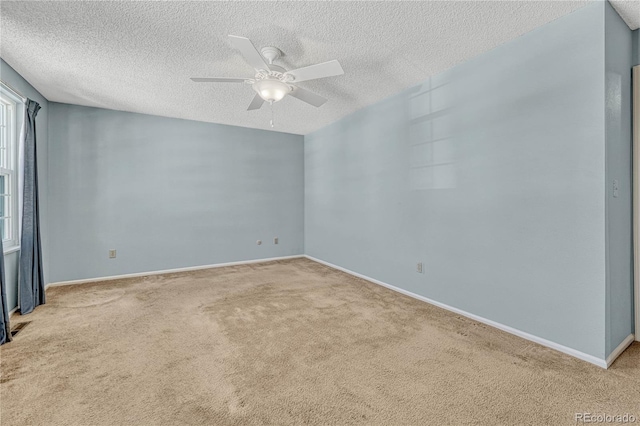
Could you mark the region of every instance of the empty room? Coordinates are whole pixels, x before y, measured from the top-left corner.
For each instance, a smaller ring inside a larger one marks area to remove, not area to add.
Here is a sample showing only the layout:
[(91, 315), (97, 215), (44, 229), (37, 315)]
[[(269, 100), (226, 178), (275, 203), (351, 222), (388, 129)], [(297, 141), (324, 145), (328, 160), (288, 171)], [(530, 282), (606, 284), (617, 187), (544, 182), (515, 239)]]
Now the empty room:
[(521, 425), (640, 424), (640, 0), (491, 1), (0, 1), (0, 366), (0, 425), (60, 426), (265, 425)]

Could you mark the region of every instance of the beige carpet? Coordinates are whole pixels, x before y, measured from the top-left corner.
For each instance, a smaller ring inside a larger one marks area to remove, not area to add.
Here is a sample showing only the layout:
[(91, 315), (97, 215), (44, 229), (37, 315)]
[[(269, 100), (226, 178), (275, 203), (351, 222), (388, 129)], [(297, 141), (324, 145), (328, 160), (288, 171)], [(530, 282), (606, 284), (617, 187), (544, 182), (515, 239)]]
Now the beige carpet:
[(485, 425), (574, 424), (574, 412), (621, 414), (631, 413), (640, 419), (640, 345), (634, 343), (608, 371), (502, 332), (305, 259), (282, 261), (49, 289), (48, 303), (26, 317), (13, 316), (13, 324), (30, 321), (13, 342), (1, 347), (1, 425), (237, 425), (290, 424), (342, 425), (350, 424), (411, 425), (481, 424)]

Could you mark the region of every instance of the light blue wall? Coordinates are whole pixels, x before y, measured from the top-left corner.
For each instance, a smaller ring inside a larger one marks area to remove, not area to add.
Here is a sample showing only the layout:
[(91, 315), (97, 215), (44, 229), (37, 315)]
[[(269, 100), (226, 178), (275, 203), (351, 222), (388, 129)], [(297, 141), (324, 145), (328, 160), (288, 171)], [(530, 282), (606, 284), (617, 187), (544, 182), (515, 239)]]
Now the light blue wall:
[[(607, 328), (606, 355), (610, 354), (625, 338), (634, 332), (632, 224), (632, 151), (631, 114), (632, 99), (631, 82), (632, 54), (632, 31), (608, 2), (605, 5), (605, 74), (606, 159), (607, 274)], [(618, 181), (618, 194), (614, 197), (613, 182)]]
[[(398, 95), (364, 109), (305, 138), (305, 249), (307, 254), (429, 298), (600, 358), (605, 358), (605, 209), (604, 6), (595, 3), (452, 69)], [(424, 262), (424, 274), (416, 273), (416, 262)]]
[[(303, 136), (55, 103), (50, 104), (50, 186), (52, 221), (51, 278), (53, 282), (299, 254), (303, 254)], [(108, 259), (108, 249), (117, 249), (117, 259)], [(273, 237), (279, 237), (279, 245), (273, 245)], [(255, 245), (260, 238), (263, 245)]]
[[(50, 263), (49, 236), (49, 217), (48, 192), (48, 122), (49, 102), (21, 76), (3, 60), (0, 58), (0, 79), (24, 95), (39, 103), (41, 107), (36, 119), (37, 145), (39, 184), (39, 195), (41, 227), (41, 234), (43, 254), (43, 266), (45, 278), (45, 282), (49, 282)], [(7, 300), (9, 308), (12, 309), (17, 306), (17, 294), (18, 266), (19, 253), (15, 252), (5, 256), (5, 277), (7, 281)]]

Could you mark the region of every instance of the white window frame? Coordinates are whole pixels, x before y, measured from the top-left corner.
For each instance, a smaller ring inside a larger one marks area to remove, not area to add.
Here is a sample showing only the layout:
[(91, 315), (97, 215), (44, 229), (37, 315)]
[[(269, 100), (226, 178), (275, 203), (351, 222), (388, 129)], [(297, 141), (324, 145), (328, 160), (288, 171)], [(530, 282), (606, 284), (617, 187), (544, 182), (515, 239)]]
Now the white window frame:
[(24, 112), (24, 104), (23, 100), (2, 84), (0, 87), (0, 102), (5, 105), (7, 113), (6, 123), (0, 123), (0, 130), (7, 139), (7, 152), (8, 164), (0, 164), (0, 175), (6, 176), (9, 182), (7, 195), (0, 195), (8, 198), (8, 206), (5, 218), (9, 219), (9, 238), (3, 239), (3, 244), (4, 254), (20, 250), (19, 231), (20, 233), (19, 214), (19, 207), (20, 201), (18, 180), (19, 178), (18, 162), (19, 154), (19, 139), (21, 135), (23, 121), (21, 112)]

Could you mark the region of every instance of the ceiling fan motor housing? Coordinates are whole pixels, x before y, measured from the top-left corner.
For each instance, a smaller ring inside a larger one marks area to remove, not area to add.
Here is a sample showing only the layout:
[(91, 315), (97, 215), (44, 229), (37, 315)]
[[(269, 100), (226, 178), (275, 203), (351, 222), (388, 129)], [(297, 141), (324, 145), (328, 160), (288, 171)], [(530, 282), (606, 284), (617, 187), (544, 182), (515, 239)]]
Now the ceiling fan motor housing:
[(266, 46), (268, 47), (264, 47), (261, 49), (261, 53), (268, 61), (270, 66), (275, 60), (276, 60), (281, 57), (282, 52), (278, 49), (278, 48), (270, 46)]

